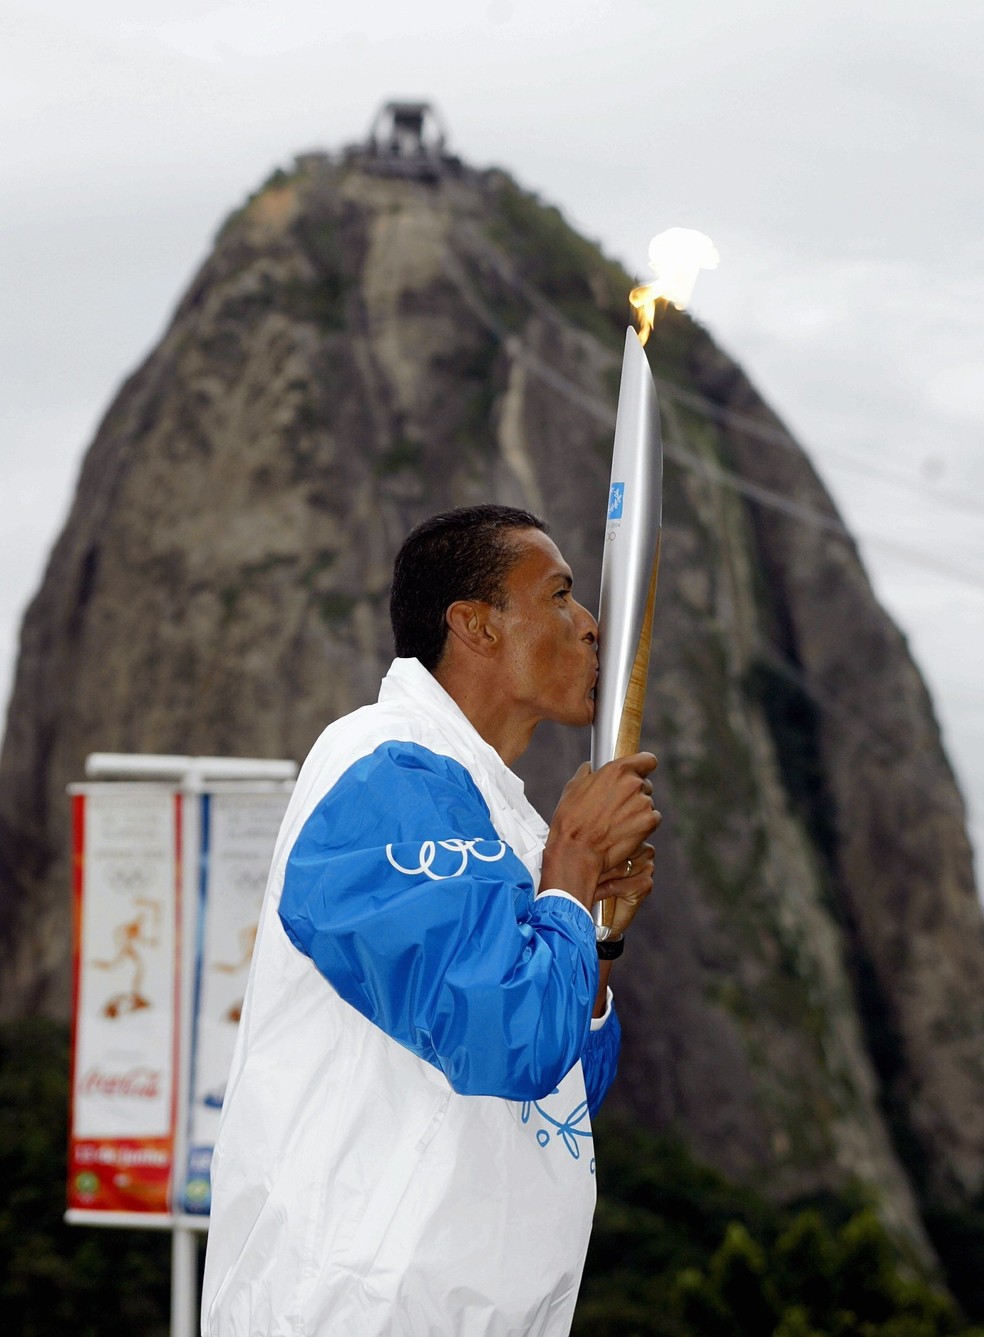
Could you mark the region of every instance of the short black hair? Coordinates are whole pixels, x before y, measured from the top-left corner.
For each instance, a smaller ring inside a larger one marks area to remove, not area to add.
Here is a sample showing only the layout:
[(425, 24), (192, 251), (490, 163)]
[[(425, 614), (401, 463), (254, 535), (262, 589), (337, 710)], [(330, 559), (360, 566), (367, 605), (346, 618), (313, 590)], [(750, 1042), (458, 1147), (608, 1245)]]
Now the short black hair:
[(416, 657), (430, 672), (437, 666), (444, 652), (448, 631), (445, 613), (452, 603), (461, 600), (476, 599), (502, 609), (505, 605), (504, 579), (523, 554), (522, 546), (508, 541), (507, 532), (529, 528), (549, 533), (546, 523), (537, 515), (517, 508), (488, 504), (451, 510), (425, 520), (408, 535), (395, 559), (390, 608), (397, 657)]

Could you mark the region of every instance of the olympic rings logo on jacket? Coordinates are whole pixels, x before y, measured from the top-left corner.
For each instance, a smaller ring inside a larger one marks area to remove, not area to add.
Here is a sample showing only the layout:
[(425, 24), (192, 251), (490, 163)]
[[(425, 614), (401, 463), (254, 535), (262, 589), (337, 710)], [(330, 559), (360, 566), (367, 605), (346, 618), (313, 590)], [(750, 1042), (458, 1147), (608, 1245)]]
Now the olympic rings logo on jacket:
[[(392, 844), (386, 844), (386, 859), (396, 871), (408, 876), (418, 876), (422, 874), (432, 880), (444, 880), (463, 875), (472, 855), (480, 862), (491, 863), (503, 860), (507, 847), (506, 843), (479, 839), (467, 840), (454, 838), (438, 841), (427, 840), (420, 844), (417, 867), (405, 867), (394, 857)], [(457, 867), (447, 872), (433, 872), (438, 847), (459, 855), (460, 861)], [(480, 845), (497, 847), (497, 852), (487, 855), (476, 847)]]

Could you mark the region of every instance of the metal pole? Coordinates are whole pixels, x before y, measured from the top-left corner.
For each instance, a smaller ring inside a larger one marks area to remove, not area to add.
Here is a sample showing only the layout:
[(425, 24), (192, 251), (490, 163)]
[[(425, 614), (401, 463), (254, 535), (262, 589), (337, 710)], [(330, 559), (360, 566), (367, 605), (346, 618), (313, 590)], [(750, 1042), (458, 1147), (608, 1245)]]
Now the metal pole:
[(253, 759), (218, 757), (197, 757), (177, 755), (93, 753), (87, 756), (85, 767), (87, 777), (94, 779), (147, 779), (172, 780), (183, 784), (191, 776), (200, 788), (206, 780), (254, 780), (291, 781), (297, 776), (297, 763), (286, 759)]
[(171, 1337), (195, 1337), (200, 1332), (197, 1272), (197, 1240), (195, 1231), (175, 1224), (172, 1233), (171, 1304), (171, 1316), (170, 1331)]
[[(64, 1218), (72, 1224), (168, 1229), (172, 1232), (171, 1304), (170, 1337), (196, 1337), (200, 1333), (197, 1236), (207, 1231), (207, 1220), (186, 1213), (183, 1198), (187, 1169), (192, 1074), (190, 1069), (194, 1021), (193, 1013), (199, 904), (201, 825), (201, 795), (207, 784), (227, 789), (274, 788), (289, 787), (297, 776), (297, 764), (291, 760), (103, 753), (92, 753), (86, 759), (86, 775), (93, 780), (161, 781), (177, 786), (180, 794), (181, 866), (180, 914), (176, 950), (179, 974), (178, 1031), (175, 1043), (175, 1117), (170, 1197), (167, 1213), (110, 1212), (69, 1209)], [(69, 786), (69, 792), (81, 791), (81, 786)]]
[(180, 1224), (176, 1218), (184, 1211), (183, 1191), (187, 1166), (190, 1107), (195, 955), (198, 906), (199, 854), (201, 838), (200, 805), (204, 781), (202, 772), (189, 757), (181, 782), (181, 854), (182, 860), (179, 958), (180, 964), (180, 997), (177, 1054), (177, 1097), (171, 1193), (171, 1210), (175, 1217), (172, 1238), (171, 1337), (196, 1337), (200, 1330), (197, 1273), (197, 1246), (195, 1232)]

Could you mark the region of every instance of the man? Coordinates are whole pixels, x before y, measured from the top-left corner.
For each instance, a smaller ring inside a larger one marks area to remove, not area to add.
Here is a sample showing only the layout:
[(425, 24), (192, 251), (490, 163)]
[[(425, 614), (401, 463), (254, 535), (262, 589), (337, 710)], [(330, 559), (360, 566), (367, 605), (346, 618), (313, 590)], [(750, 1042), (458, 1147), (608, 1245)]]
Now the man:
[[(538, 517), (510, 508), (483, 506), (436, 516), (411, 533), (396, 560), (391, 603), (397, 657), (382, 685), (378, 702), (336, 722), (322, 734), (303, 767), (274, 854), (213, 1165), (213, 1205), (203, 1292), (203, 1329), (211, 1337), (508, 1337), (559, 1337), (569, 1331), (596, 1198), (590, 1122), (614, 1075), (620, 1036), (607, 985), (612, 956), (652, 883), (652, 756), (642, 753), (592, 772), (584, 765), (566, 787), (549, 829), (525, 800), (522, 783), (509, 769), (543, 718), (578, 727), (591, 722), (597, 670), (597, 623), (573, 598), (571, 572)], [(615, 897), (614, 945), (597, 943), (590, 905)]]

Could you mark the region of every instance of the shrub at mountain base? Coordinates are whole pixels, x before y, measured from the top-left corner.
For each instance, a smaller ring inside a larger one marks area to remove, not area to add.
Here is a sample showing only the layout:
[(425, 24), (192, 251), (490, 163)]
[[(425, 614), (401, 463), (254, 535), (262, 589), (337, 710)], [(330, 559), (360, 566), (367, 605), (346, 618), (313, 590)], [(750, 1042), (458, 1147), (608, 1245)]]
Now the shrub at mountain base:
[(832, 1198), (799, 1210), (778, 1209), (695, 1162), (680, 1142), (652, 1137), (619, 1121), (602, 1121), (598, 1132), (599, 1202), (574, 1330), (575, 1337), (984, 1337), (984, 1328), (970, 1327), (949, 1295), (909, 1265), (861, 1195)]
[[(833, 1199), (796, 1211), (779, 1209), (695, 1162), (680, 1142), (653, 1137), (624, 1122), (602, 1120), (598, 1135), (599, 1200), (593, 1237), (574, 1328), (575, 1337), (984, 1337), (984, 1328), (968, 1328), (951, 1298), (907, 1265), (863, 1197)], [(32, 1018), (0, 1028), (0, 1306), (6, 1330), (28, 1337), (68, 1331), (79, 1337), (167, 1337), (169, 1309), (170, 1240), (164, 1233), (66, 1226), (64, 1222), (68, 1083), (68, 1043), (66, 1027)]]

